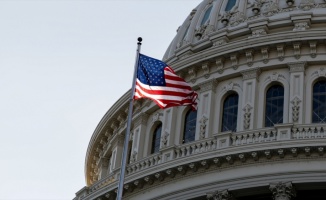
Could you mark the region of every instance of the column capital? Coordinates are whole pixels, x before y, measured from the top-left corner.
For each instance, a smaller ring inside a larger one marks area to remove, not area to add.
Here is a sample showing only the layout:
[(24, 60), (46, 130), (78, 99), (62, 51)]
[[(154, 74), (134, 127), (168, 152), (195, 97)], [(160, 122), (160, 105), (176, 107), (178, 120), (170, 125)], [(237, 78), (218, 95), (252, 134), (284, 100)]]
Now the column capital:
[(233, 195), (227, 190), (223, 190), (221, 191), (217, 191), (213, 193), (209, 194), (207, 194), (207, 199), (212, 200), (234, 200)]
[(290, 72), (290, 73), (297, 72), (304, 72), (307, 65), (307, 62), (291, 62), (293, 63), (288, 63), (289, 68)]
[(246, 70), (241, 72), (243, 76), (243, 80), (254, 79), (254, 78), (258, 80), (259, 80), (259, 75), (261, 74), (261, 70), (260, 68), (256, 68), (254, 69)]
[(277, 183), (271, 183), (269, 188), (273, 194), (273, 199), (276, 200), (291, 200), (291, 198), (296, 196), (296, 192), (294, 187), (293, 187), (291, 182), (285, 182), (287, 183), (281, 182)]
[(213, 80), (206, 81), (200, 84), (199, 83), (200, 92), (202, 93), (210, 90), (214, 90), (218, 84), (218, 81), (215, 79), (211, 79)]

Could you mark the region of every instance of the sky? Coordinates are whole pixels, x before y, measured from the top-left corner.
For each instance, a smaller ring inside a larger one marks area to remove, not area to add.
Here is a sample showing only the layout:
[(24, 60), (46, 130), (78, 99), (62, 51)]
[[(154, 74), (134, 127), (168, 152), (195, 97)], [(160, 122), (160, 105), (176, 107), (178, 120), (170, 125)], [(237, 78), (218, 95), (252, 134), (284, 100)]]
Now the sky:
[(131, 86), (135, 59), (137, 38), (143, 37), (142, 53), (160, 60), (176, 33), (177, 28), (181, 25), (192, 9), (199, 4), (202, 0), (0, 0), (0, 200), (58, 200), (73, 199), (76, 192), (85, 186), (84, 169), (85, 156), (89, 140), (98, 123), (107, 111)]

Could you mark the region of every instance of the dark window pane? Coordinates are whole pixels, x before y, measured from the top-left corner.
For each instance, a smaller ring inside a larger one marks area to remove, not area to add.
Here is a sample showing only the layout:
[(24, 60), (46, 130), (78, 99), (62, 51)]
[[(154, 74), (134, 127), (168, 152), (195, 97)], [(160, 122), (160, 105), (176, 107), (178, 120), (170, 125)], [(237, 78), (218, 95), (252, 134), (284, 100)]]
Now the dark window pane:
[(204, 15), (204, 16), (201, 22), (201, 25), (204, 25), (208, 20), (212, 9), (212, 5), (210, 8), (208, 8)]
[(160, 148), (161, 130), (162, 132), (162, 124), (159, 124), (154, 131), (153, 135), (152, 142), (151, 152), (152, 154), (158, 152)]
[(315, 83), (313, 87), (313, 102), (312, 121), (314, 123), (325, 123), (326, 121), (326, 81), (324, 80), (323, 80)]
[(226, 6), (225, 11), (230, 11), (234, 6), (236, 2), (236, 0), (228, 0), (228, 2)]
[(238, 105), (238, 98), (239, 100), (238, 94), (234, 93), (234, 94), (229, 95), (225, 100), (223, 104), (222, 126), (221, 130), (222, 132), (227, 131), (236, 131), (237, 127), (237, 123)]
[(267, 90), (266, 97), (265, 117), (265, 127), (269, 127), (274, 126), (274, 124), (284, 123), (283, 122), (283, 115), (284, 95), (284, 88), (280, 85), (275, 85), (273, 86), (272, 86)]
[(197, 115), (197, 111), (195, 111), (189, 110), (186, 115), (185, 118), (184, 132), (183, 139), (183, 143), (185, 143), (190, 142), (195, 140), (196, 123)]

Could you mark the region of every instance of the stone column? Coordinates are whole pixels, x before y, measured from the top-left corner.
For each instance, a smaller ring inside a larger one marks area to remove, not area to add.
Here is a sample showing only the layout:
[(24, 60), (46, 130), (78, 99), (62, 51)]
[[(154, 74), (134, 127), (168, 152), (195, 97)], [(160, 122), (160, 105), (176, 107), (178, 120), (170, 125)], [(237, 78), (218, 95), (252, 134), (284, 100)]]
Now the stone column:
[(109, 159), (108, 158), (102, 157), (101, 159), (100, 157), (99, 166), (99, 179), (102, 179), (108, 175), (108, 174)]
[(288, 63), (290, 75), (290, 97), (289, 102), (290, 100), (289, 113), (289, 120), (287, 120), (291, 123), (298, 124), (302, 124), (305, 119), (303, 114), (304, 110), (303, 111), (305, 89), (304, 88), (304, 74), (306, 66), (306, 62), (298, 62), (294, 63)]
[(200, 100), (198, 106), (197, 120), (199, 123), (197, 127), (196, 128), (196, 133), (200, 133), (196, 136), (196, 140), (201, 139), (207, 138), (212, 136), (213, 128), (213, 124), (217, 122), (212, 121), (215, 110), (214, 106), (215, 98), (215, 90), (218, 83), (215, 79), (208, 81), (200, 84), (199, 98)]
[(217, 191), (211, 194), (207, 194), (207, 199), (212, 200), (235, 200), (235, 199), (232, 195), (228, 190), (224, 190), (219, 192)]
[(276, 200), (291, 200), (291, 198), (296, 196), (296, 192), (291, 182), (285, 182), (287, 183), (280, 182), (278, 183), (271, 183), (269, 189), (272, 191), (273, 195), (273, 199)]
[(260, 68), (255, 68), (257, 69), (247, 70), (242, 72), (243, 78), (243, 89), (242, 108), (243, 114), (239, 113), (241, 119), (242, 125), (242, 126), (238, 128), (239, 131), (257, 128), (257, 121), (256, 117), (257, 113), (257, 105), (256, 101), (257, 97), (257, 85), (259, 80), (259, 76), (261, 72)]
[(143, 158), (143, 156), (145, 156), (146, 152), (144, 152), (145, 140), (146, 134), (146, 130), (148, 118), (150, 116), (146, 115), (148, 114), (142, 113), (138, 115), (134, 121), (133, 127), (134, 127), (132, 132), (133, 134), (132, 138), (133, 144), (132, 142), (131, 158), (131, 162), (134, 162)]

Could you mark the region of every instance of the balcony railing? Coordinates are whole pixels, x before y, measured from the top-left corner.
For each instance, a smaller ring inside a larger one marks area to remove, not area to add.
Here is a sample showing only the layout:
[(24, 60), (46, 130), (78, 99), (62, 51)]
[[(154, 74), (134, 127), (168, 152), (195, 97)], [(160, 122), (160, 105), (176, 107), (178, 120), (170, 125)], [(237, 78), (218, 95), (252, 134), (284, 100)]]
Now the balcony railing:
[[(139, 173), (145, 173), (146, 169), (154, 168), (164, 163), (179, 159), (182, 159), (186, 157), (190, 157), (197, 154), (204, 154), (205, 152), (209, 152), (230, 147), (234, 147), (246, 145), (268, 143), (290, 140), (316, 139), (321, 138), (326, 138), (326, 124), (295, 125), (291, 124), (280, 124), (273, 127), (239, 132), (228, 132), (214, 135), (212, 137), (194, 141), (190, 143), (183, 144), (176, 146), (162, 149), (157, 153), (130, 164), (127, 167), (127, 176)], [(93, 193), (99, 189), (111, 184), (112, 183), (117, 181), (120, 169), (116, 169), (106, 177), (96, 182), (91, 186), (85, 189), (87, 196)], [(162, 159), (167, 152), (173, 153), (170, 159)]]

